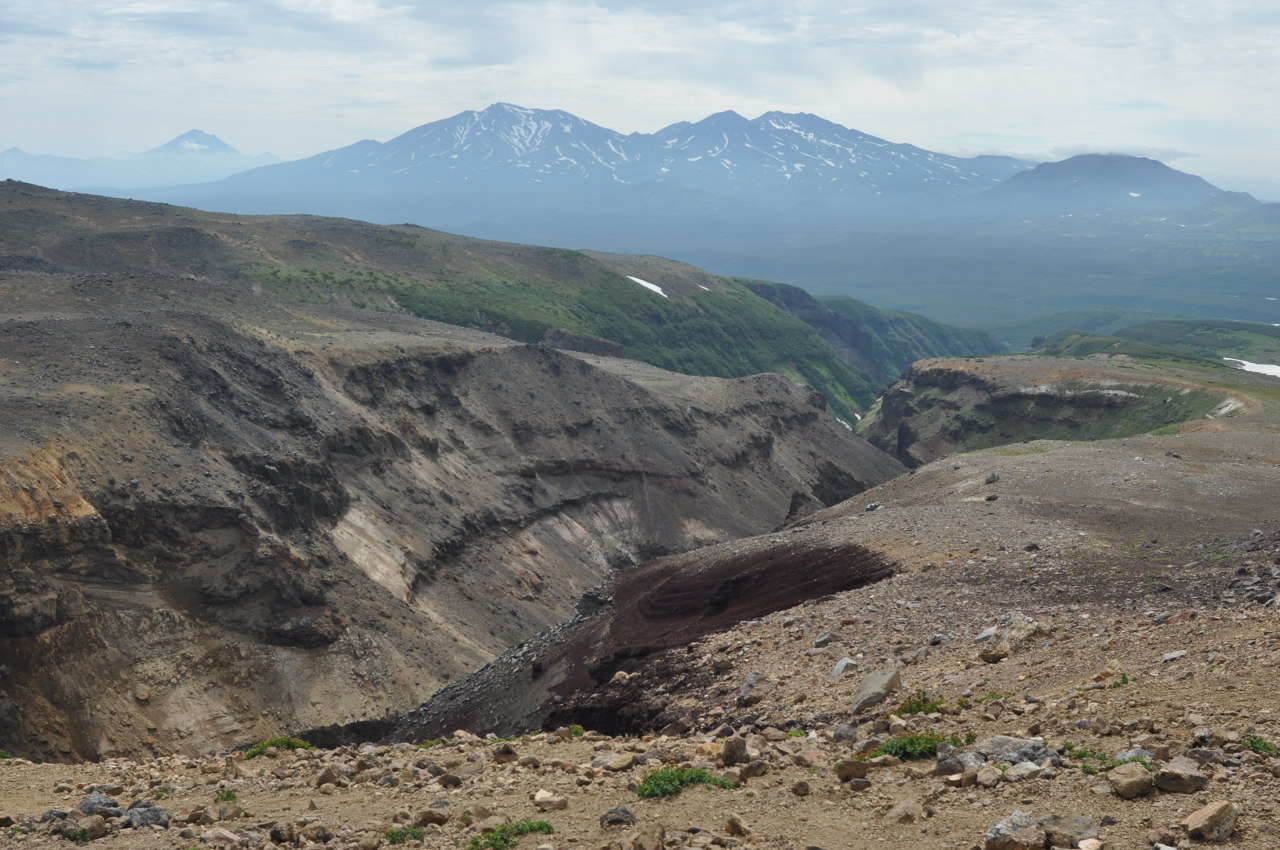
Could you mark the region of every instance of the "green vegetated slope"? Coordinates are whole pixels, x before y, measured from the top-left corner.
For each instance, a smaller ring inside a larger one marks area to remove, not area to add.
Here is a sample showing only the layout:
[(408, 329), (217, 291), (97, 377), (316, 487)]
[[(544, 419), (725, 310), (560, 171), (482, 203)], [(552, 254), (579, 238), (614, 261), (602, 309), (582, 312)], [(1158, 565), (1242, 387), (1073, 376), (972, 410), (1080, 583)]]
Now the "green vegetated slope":
[(875, 358), (888, 365), (895, 374), (900, 374), (914, 361), (928, 357), (998, 354), (1004, 348), (985, 331), (948, 325), (914, 313), (880, 309), (858, 300), (842, 296), (822, 296), (818, 300), (836, 314), (863, 327), (873, 338)]
[[(661, 258), (598, 254), (466, 238), (410, 225), (388, 226), (310, 216), (239, 216), (57, 191), (5, 180), (0, 189), (0, 265), (99, 273), (148, 271), (197, 276), (292, 300), (400, 312), (497, 333), (525, 342), (541, 342), (549, 329), (561, 329), (622, 344), (625, 356), (677, 371), (724, 377), (775, 371), (813, 386), (826, 397), (834, 413), (848, 419), (873, 401), (883, 381), (839, 356), (812, 328), (734, 281)], [(663, 290), (661, 294), (629, 278), (638, 278)]]
[(1142, 324), (1117, 330), (1114, 336), (1162, 347), (1179, 352), (1214, 358), (1231, 357), (1257, 363), (1280, 364), (1280, 328), (1273, 325), (1221, 320), (1168, 320)]
[(1179, 318), (1171, 315), (1148, 311), (1111, 308), (1088, 308), (987, 323), (981, 326), (995, 341), (1011, 352), (1028, 351), (1037, 347), (1049, 335), (1065, 329), (1074, 329), (1101, 334), (1113, 334), (1120, 329), (1144, 323)]
[(493, 331), (528, 342), (540, 342), (548, 331), (557, 327), (622, 344), (626, 356), (678, 372), (729, 377), (772, 371), (802, 381), (824, 393), (836, 414), (849, 418), (874, 400), (880, 387), (869, 375), (843, 360), (809, 326), (758, 297), (736, 282), (720, 279), (715, 288), (684, 287), (670, 275), (641, 270), (647, 277), (636, 276), (664, 290), (666, 297), (643, 286), (585, 253), (545, 248), (549, 265), (534, 280), (528, 275), (504, 275), (448, 281), (408, 282), (396, 288), (396, 298), (408, 311), (422, 317)]

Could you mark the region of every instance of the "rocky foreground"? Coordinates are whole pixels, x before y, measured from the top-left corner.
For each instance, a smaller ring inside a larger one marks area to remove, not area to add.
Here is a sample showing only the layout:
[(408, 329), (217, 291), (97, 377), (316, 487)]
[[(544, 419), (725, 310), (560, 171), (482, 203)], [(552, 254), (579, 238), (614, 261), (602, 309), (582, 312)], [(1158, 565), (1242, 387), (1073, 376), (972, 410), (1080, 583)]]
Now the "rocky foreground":
[[(1280, 718), (1273, 709), (1280, 645), (1275, 606), (1277, 540), (1257, 535), (1214, 554), (1199, 602), (1180, 590), (1156, 591), (1157, 605), (1138, 610), (1117, 599), (1009, 611), (991, 621), (976, 604), (965, 610), (935, 576), (914, 571), (712, 634), (681, 650), (687, 669), (664, 685), (678, 719), (654, 734), (611, 736), (570, 727), (498, 741), (460, 730), (444, 740), (309, 750), (271, 749), (250, 759), (241, 751), (74, 765), (0, 761), (0, 846), (62, 846), (86, 840), (102, 848), (244, 847), (249, 848), (507, 847), (672, 848), (686, 847), (875, 848), (1187, 848), (1220, 842), (1243, 849), (1280, 846)], [(655, 770), (700, 769), (729, 787), (698, 782), (668, 797), (642, 797), (638, 791)], [(1037, 593), (1004, 586), (1011, 600), (1035, 605)], [(625, 688), (647, 674), (619, 671), (610, 687)]]

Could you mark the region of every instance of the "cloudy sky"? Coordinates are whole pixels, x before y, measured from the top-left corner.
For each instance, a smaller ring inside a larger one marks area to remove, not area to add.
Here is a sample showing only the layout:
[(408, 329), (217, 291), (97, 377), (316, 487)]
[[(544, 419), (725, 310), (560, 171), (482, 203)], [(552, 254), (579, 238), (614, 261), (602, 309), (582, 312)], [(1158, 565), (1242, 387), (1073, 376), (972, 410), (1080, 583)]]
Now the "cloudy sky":
[(78, 157), (143, 151), (194, 127), (217, 135), (241, 151), (297, 158), (369, 138), (384, 140), (424, 123), (498, 101), (565, 110), (617, 131), (650, 131), (729, 108), (751, 117), (772, 109), (811, 113), (884, 138), (954, 154), (1005, 153), (1054, 160), (1087, 150), (1150, 155), (1221, 185), (1280, 199), (1280, 2), (1263, 0), (641, 0), (5, 0), (0, 7), (0, 147)]

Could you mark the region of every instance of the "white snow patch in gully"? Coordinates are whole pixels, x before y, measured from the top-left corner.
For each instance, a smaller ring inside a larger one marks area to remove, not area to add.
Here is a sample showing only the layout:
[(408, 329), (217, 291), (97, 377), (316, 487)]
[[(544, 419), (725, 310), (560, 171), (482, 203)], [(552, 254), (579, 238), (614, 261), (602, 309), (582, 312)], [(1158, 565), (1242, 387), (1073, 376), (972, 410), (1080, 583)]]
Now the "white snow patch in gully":
[(637, 277), (628, 275), (627, 278), (632, 281), (666, 298), (668, 297), (661, 287)]
[(1223, 359), (1236, 364), (1243, 370), (1278, 377), (1280, 377), (1280, 365), (1254, 363), (1234, 358), (1223, 358)]

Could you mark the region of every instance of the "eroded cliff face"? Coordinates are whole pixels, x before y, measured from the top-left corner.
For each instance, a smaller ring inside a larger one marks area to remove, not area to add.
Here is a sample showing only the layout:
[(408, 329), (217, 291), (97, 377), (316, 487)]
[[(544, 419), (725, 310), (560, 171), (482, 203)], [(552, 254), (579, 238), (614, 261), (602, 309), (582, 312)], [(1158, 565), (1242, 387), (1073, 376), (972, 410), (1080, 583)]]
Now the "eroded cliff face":
[(1093, 440), (1138, 435), (1176, 424), (1242, 410), (1244, 403), (1229, 393), (1186, 380), (1152, 374), (1142, 364), (1123, 358), (1051, 358), (1024, 355), (981, 359), (933, 359), (919, 361), (884, 392), (858, 429), (868, 440), (912, 468), (950, 454), (1036, 439)]
[(660, 555), (763, 531), (891, 477), (903, 467), (834, 422), (812, 390), (773, 375), (728, 381), (687, 377), (629, 362), (571, 354), (408, 318), (278, 305), (193, 280), (156, 276), (73, 276), (12, 272), (0, 274), (0, 371), (5, 410), (0, 435), (0, 747), (19, 754), (51, 759), (202, 748), (401, 712), (506, 647), (569, 616), (582, 593), (617, 569)]

